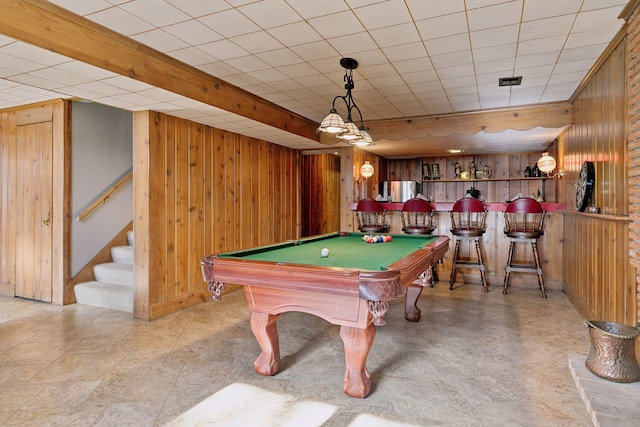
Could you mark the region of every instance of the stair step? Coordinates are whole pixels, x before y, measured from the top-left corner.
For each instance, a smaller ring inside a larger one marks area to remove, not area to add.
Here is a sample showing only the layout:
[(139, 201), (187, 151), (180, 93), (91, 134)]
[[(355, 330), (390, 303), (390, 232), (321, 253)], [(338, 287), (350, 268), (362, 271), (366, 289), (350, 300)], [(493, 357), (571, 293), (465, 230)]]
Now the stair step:
[(125, 264), (110, 262), (112, 263), (105, 263), (94, 266), (94, 274), (96, 281), (101, 282), (113, 283), (125, 285), (132, 287), (133, 285), (133, 265)]
[(127, 312), (133, 313), (133, 287), (125, 284), (102, 282), (93, 281), (75, 285), (74, 290), (77, 303)]
[(130, 246), (134, 246), (134, 235), (132, 230), (131, 230), (127, 232), (127, 237), (128, 243)]
[(114, 263), (119, 263), (124, 264), (133, 265), (134, 253), (133, 246), (117, 246), (112, 248), (111, 249), (111, 256)]

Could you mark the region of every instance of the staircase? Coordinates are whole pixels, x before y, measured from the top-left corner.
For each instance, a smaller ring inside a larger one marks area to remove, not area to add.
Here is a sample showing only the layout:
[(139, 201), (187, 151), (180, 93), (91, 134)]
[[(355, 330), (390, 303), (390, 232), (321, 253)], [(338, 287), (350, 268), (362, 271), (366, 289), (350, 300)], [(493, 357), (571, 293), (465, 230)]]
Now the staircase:
[(80, 283), (75, 286), (74, 290), (77, 303), (133, 313), (133, 231), (127, 233), (128, 246), (118, 246), (111, 249), (112, 262), (95, 265), (93, 269), (95, 281)]

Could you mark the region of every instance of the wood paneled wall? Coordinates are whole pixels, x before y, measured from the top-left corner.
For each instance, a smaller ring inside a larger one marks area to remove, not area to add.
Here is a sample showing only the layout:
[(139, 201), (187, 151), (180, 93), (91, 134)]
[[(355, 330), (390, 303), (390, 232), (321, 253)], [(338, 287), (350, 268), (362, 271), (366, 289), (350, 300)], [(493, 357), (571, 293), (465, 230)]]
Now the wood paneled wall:
[(298, 151), (160, 113), (143, 111), (134, 113), (134, 174), (135, 212), (134, 231), (136, 243), (134, 317), (144, 319), (153, 319), (205, 300), (210, 297), (200, 272), (200, 258), (208, 254), (269, 244), (299, 237), (300, 232)]
[(340, 231), (340, 156), (335, 154), (302, 155), (303, 170), (302, 175), (302, 236), (307, 236)]
[[(572, 302), (586, 318), (633, 324), (637, 323), (637, 296), (635, 292), (635, 276), (632, 272), (629, 259), (628, 216), (628, 160), (626, 134), (626, 38), (618, 37), (606, 56), (577, 96), (573, 105), (573, 125), (559, 137), (558, 155), (560, 166), (566, 172), (559, 185), (559, 201), (567, 203), (568, 211), (565, 216), (564, 241), (564, 289)], [(575, 186), (581, 166), (584, 161), (593, 161), (597, 173), (591, 205), (601, 207), (601, 215), (575, 212)]]

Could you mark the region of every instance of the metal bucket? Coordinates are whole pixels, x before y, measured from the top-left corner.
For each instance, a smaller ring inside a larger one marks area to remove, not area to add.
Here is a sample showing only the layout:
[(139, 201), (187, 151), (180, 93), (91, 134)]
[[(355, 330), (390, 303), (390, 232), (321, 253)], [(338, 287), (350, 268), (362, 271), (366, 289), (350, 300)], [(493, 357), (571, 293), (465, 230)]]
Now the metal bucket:
[(635, 349), (635, 341), (640, 332), (639, 326), (634, 327), (619, 323), (600, 321), (584, 321), (585, 325), (589, 328), (591, 343), (591, 348), (586, 360), (585, 365), (589, 371), (602, 378), (616, 382), (625, 383), (640, 381), (640, 366), (636, 360)]

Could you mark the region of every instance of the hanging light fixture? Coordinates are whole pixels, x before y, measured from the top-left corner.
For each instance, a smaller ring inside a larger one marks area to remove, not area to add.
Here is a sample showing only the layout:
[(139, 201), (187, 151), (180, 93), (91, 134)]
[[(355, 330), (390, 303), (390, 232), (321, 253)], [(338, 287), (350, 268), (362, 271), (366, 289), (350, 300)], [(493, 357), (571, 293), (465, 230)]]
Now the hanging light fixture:
[[(344, 96), (336, 96), (333, 100), (332, 107), (329, 114), (323, 120), (318, 130), (320, 132), (335, 134), (337, 138), (358, 146), (368, 146), (373, 145), (373, 141), (370, 135), (366, 130), (363, 123), (362, 115), (352, 96), (352, 90), (354, 86), (352, 72), (358, 67), (358, 63), (355, 59), (349, 58), (342, 58), (339, 63), (345, 70), (344, 78), (346, 93)], [(335, 104), (338, 99), (342, 99), (346, 105), (347, 111), (346, 121), (338, 114)], [(360, 126), (356, 126), (352, 118), (352, 110), (357, 111), (360, 121)]]

